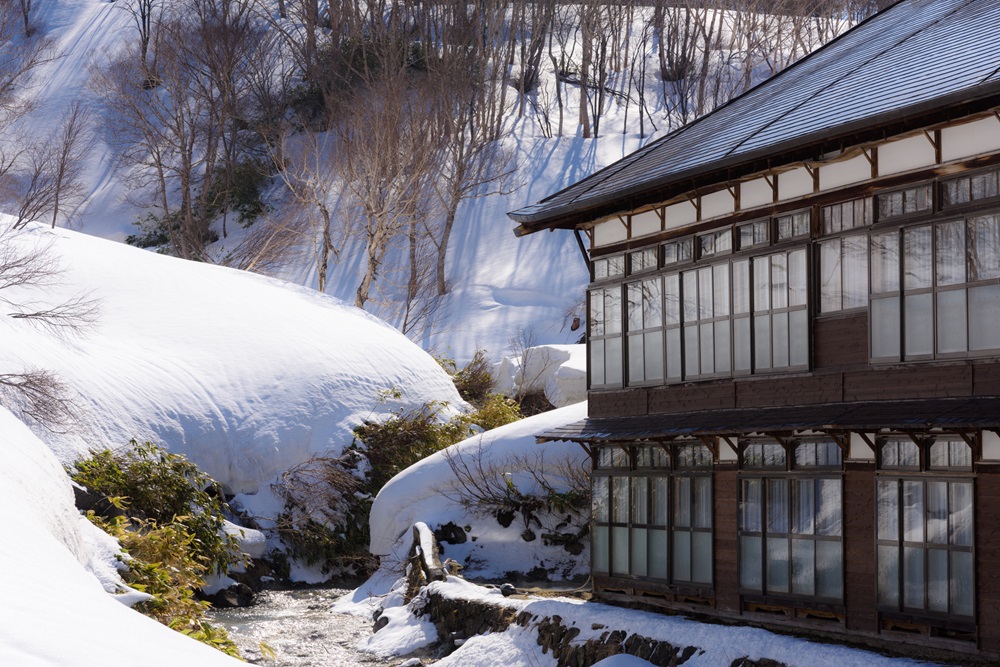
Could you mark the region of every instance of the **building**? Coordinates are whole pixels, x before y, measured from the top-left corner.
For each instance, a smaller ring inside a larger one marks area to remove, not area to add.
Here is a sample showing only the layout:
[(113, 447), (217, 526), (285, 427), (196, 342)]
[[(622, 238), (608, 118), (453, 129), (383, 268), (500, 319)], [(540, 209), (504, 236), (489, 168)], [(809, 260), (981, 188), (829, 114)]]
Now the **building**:
[(725, 106), (537, 204), (511, 213), (519, 234), (565, 228), (589, 240), (589, 418), (538, 437), (576, 441), (591, 451), (593, 463), (592, 571), (598, 597), (749, 621), (1000, 657), (1000, 318), (1000, 4), (994, 0), (902, 0)]

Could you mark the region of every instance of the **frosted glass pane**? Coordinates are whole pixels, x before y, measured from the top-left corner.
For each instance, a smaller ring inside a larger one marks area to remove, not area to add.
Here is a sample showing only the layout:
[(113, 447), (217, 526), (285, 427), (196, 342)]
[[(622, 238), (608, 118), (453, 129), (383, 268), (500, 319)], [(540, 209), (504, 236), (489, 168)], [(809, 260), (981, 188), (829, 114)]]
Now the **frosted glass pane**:
[(905, 356), (930, 355), (933, 351), (933, 310), (931, 294), (919, 294), (905, 297), (904, 305), (905, 313)]
[(890, 233), (872, 235), (870, 248), (871, 264), (871, 290), (873, 294), (899, 291), (899, 241), (897, 232)]
[(623, 369), (622, 362), (622, 341), (620, 337), (605, 340), (605, 360), (606, 364), (605, 379), (607, 385), (621, 385)]
[(680, 279), (678, 274), (671, 274), (664, 277), (664, 320), (666, 324), (673, 324), (675, 325), (680, 323)]
[(643, 307), (642, 286), (641, 282), (627, 285), (627, 326), (629, 331), (635, 331), (643, 328)]
[(605, 384), (604, 340), (594, 340), (590, 342), (590, 359), (591, 385), (601, 385)]
[(868, 300), (868, 240), (866, 235), (846, 237), (842, 239), (843, 247), (843, 308), (849, 308), (866, 307)]
[(770, 308), (770, 277), (769, 258), (765, 257), (759, 258), (753, 260), (754, 306), (754, 310), (766, 310)]
[(628, 336), (628, 353), (629, 383), (643, 382), (645, 379), (645, 362), (643, 350), (643, 334)]
[(714, 317), (713, 294), (713, 273), (711, 267), (706, 267), (698, 270), (698, 298), (699, 302), (698, 313), (700, 319), (708, 319)]
[(683, 272), (683, 317), (685, 322), (692, 322), (697, 320), (698, 316), (698, 295), (697, 272), (693, 271)]
[(898, 483), (894, 481), (880, 481), (878, 483), (878, 540), (899, 540), (898, 514)]
[(820, 243), (820, 312), (825, 313), (842, 309), (843, 298), (841, 272), (842, 270), (841, 251), (840, 239)]
[(674, 477), (674, 525), (678, 527), (690, 527), (692, 518), (691, 513), (691, 478), (687, 477)]
[(632, 509), (631, 511), (632, 523), (637, 524), (646, 524), (648, 515), (648, 505), (649, 501), (648, 486), (649, 481), (647, 477), (631, 477), (632, 492), (631, 503)]
[(622, 306), (621, 301), (622, 297), (620, 287), (604, 289), (604, 306), (605, 322), (604, 326), (606, 334), (620, 333), (622, 324)]
[(768, 539), (767, 544), (767, 591), (773, 593), (785, 593), (789, 592), (788, 551), (788, 541), (784, 539)]
[(795, 366), (805, 366), (808, 362), (808, 316), (806, 310), (797, 310), (789, 313), (790, 322), (789, 326), (790, 348), (790, 365)]
[(874, 299), (871, 302), (871, 356), (877, 358), (898, 358), (900, 349), (900, 327), (899, 298), (895, 297)]
[(603, 476), (594, 476), (593, 481), (592, 508), (592, 514), (594, 521), (601, 522), (607, 522), (609, 517), (608, 504), (608, 488), (609, 490), (608, 478)]
[(627, 523), (629, 516), (629, 478), (625, 477), (611, 477), (612, 503), (612, 521), (616, 523)]
[(754, 317), (754, 358), (755, 362), (754, 367), (758, 369), (762, 369), (771, 368), (771, 342), (770, 319), (767, 315)]
[(934, 544), (947, 544), (949, 535), (948, 490), (948, 483), (941, 481), (928, 481), (927, 486), (927, 542)]
[(711, 478), (707, 477), (696, 477), (694, 480), (695, 505), (693, 514), (694, 526), (700, 528), (710, 528), (712, 524), (712, 507)]
[(730, 332), (730, 325), (728, 321), (715, 322), (715, 367), (717, 372), (727, 372), (731, 370), (731, 355)]
[(948, 609), (949, 580), (948, 563), (948, 551), (940, 549), (928, 549), (927, 554), (927, 608), (931, 611), (943, 613), (947, 613)]
[(592, 536), (591, 548), (592, 560), (592, 566), (595, 572), (600, 573), (609, 573), (609, 531), (607, 526), (595, 526)]
[(691, 534), (686, 531), (674, 531), (673, 536), (673, 578), (678, 581), (682, 581), (686, 582), (691, 581)]
[(792, 532), (802, 535), (812, 535), (814, 531), (815, 508), (814, 503), (815, 495), (815, 481), (810, 479), (792, 480), (795, 487), (795, 500), (793, 505)]
[(950, 524), (950, 532), (951, 544), (958, 546), (972, 546), (974, 533), (972, 484), (968, 482), (954, 482), (950, 485), (950, 503), (951, 507)]
[(761, 532), (762, 490), (762, 479), (743, 479), (742, 484), (742, 496), (740, 504), (740, 530), (748, 532)]
[(783, 308), (788, 306), (788, 295), (789, 285), (787, 256), (783, 254), (771, 255), (771, 308)]
[(733, 319), (733, 368), (737, 371), (750, 371), (751, 353), (750, 321), (749, 317)]
[(644, 334), (644, 343), (643, 343), (645, 359), (644, 376), (647, 381), (654, 380), (662, 380), (664, 376), (663, 335), (661, 331), (656, 331)]
[(667, 550), (667, 532), (664, 530), (649, 530), (648, 535), (649, 554), (648, 569), (648, 576), (659, 579), (666, 579), (668, 571), (667, 566), (668, 553)]
[(716, 372), (714, 361), (715, 356), (714, 351), (714, 325), (710, 323), (699, 325), (701, 356), (700, 354), (701, 366), (701, 373), (706, 374), (710, 374)]
[(612, 527), (612, 541), (611, 549), (612, 555), (612, 573), (626, 575), (629, 573), (629, 529), (626, 527)]
[(813, 596), (815, 590), (815, 574), (814, 570), (815, 556), (815, 547), (813, 541), (806, 539), (804, 540), (792, 540), (791, 568), (792, 572), (792, 590), (793, 594)]
[(730, 309), (730, 297), (729, 264), (721, 264), (713, 267), (713, 297), (715, 317), (720, 317), (729, 315)]
[(937, 306), (938, 352), (943, 354), (959, 352), (965, 352), (967, 348), (966, 291), (961, 289), (939, 292), (937, 296)]
[(1000, 349), (1000, 292), (1000, 285), (987, 285), (970, 289), (968, 294), (969, 304), (969, 346), (972, 351)]
[(807, 287), (806, 254), (805, 250), (796, 250), (789, 253), (788, 258), (788, 286), (789, 290), (788, 305), (793, 306), (798, 306), (805, 305), (807, 300)]
[(816, 546), (816, 596), (827, 598), (842, 599), (843, 594), (842, 579), (842, 544), (838, 541), (817, 541)]
[(668, 379), (680, 379), (682, 375), (681, 352), (681, 329), (670, 329), (666, 331), (666, 353), (667, 375)]
[(767, 484), (767, 533), (773, 533), (784, 534), (789, 532), (788, 520), (789, 508), (789, 482), (785, 479), (768, 479)]
[(924, 542), (924, 510), (923, 483), (918, 481), (903, 481), (903, 529), (904, 541), (913, 542)]
[(749, 260), (732, 262), (732, 309), (734, 314), (741, 314), (748, 313), (750, 309)]
[(758, 591), (762, 591), (762, 568), (763, 560), (761, 551), (762, 545), (762, 538), (755, 536), (741, 536), (740, 541), (740, 584), (741, 588)]
[(663, 318), (663, 313), (662, 284), (659, 278), (642, 282), (643, 292), (643, 324), (644, 328), (650, 328), (662, 326)]
[(883, 546), (879, 545), (877, 554), (878, 580), (878, 605), (897, 608), (899, 604), (899, 573), (898, 548), (894, 546)]
[(778, 313), (773, 316), (772, 323), (773, 347), (772, 366), (775, 368), (781, 368), (789, 366), (789, 342), (788, 319), (788, 313)]
[(904, 289), (913, 289), (926, 288), (932, 286), (932, 228), (928, 226), (917, 228), (909, 228), (904, 231)]
[(631, 550), (631, 574), (634, 576), (647, 576), (647, 531), (643, 528), (633, 528), (631, 532), (632, 539)]
[(905, 547), (903, 551), (904, 566), (903, 571), (904, 578), (903, 585), (904, 598), (903, 603), (905, 607), (922, 609), (925, 605), (924, 598), (925, 590), (924, 567), (924, 549), (915, 547)]
[(937, 225), (935, 229), (936, 241), (935, 253), (936, 257), (936, 281), (938, 286), (954, 285), (966, 283), (966, 257), (965, 224), (962, 220)]
[(687, 377), (696, 376), (701, 374), (700, 365), (700, 358), (698, 328), (697, 325), (684, 327), (685, 363), (685, 374)]
[(819, 505), (816, 516), (816, 534), (826, 536), (841, 536), (842, 512), (842, 481), (838, 479), (820, 479), (816, 481), (818, 489), (817, 497)]
[(951, 552), (951, 574), (950, 578), (951, 614), (971, 617), (973, 613), (974, 590), (973, 585), (973, 563), (972, 554), (967, 552)]
[(659, 526), (667, 526), (668, 515), (669, 478), (665, 477), (657, 477), (653, 479), (652, 490), (652, 507), (651, 524)]
[(713, 565), (712, 534), (708, 532), (696, 532), (692, 534), (692, 572), (691, 581), (709, 584), (713, 581), (712, 573)]
[(1000, 278), (1000, 215), (993, 214), (969, 219), (969, 282), (973, 281)]

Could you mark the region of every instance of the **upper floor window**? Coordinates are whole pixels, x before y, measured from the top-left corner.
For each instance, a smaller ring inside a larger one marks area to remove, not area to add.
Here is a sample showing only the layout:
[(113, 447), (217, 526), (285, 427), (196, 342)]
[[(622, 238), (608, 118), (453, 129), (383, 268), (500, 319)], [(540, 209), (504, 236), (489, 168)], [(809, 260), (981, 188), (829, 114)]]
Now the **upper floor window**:
[(767, 245), (770, 241), (769, 226), (770, 228), (770, 220), (759, 220), (748, 223), (742, 224), (737, 227), (739, 246), (741, 250), (759, 246)]
[(833, 234), (865, 226), (872, 225), (872, 204), (870, 198), (861, 198), (845, 202), (842, 202), (822, 207), (821, 212), (821, 228), (823, 234)]
[(952, 207), (1000, 197), (1000, 170), (994, 170), (961, 176), (941, 182), (941, 204), (942, 208)]
[(792, 239), (809, 237), (810, 231), (810, 226), (811, 219), (809, 211), (801, 211), (780, 216), (775, 219), (776, 233), (776, 237), (779, 242)]
[(698, 250), (698, 257), (712, 257), (718, 255), (727, 254), (732, 251), (732, 231), (729, 227), (724, 229), (697, 236)]
[(933, 205), (932, 189), (931, 184), (928, 183), (910, 188), (883, 193), (876, 195), (876, 202), (879, 221), (902, 217), (930, 211)]
[(694, 251), (694, 242), (693, 238), (685, 238), (666, 243), (661, 246), (664, 267), (674, 264), (693, 261)]
[(624, 275), (625, 271), (625, 257), (621, 255), (617, 256), (597, 259), (592, 262), (593, 272), (593, 281), (599, 281)]
[(622, 382), (622, 309), (621, 305), (622, 291), (620, 283), (606, 288), (594, 289), (589, 292), (589, 362), (590, 382), (592, 386), (620, 386)]
[(854, 234), (821, 241), (819, 245), (819, 274), (818, 278), (820, 295), (819, 309), (822, 314), (843, 310), (866, 307), (868, 303), (869, 286), (868, 275), (868, 259), (869, 251), (867, 234)]
[(639, 251), (628, 253), (629, 274), (635, 274), (657, 269), (657, 257), (655, 248), (648, 248)]

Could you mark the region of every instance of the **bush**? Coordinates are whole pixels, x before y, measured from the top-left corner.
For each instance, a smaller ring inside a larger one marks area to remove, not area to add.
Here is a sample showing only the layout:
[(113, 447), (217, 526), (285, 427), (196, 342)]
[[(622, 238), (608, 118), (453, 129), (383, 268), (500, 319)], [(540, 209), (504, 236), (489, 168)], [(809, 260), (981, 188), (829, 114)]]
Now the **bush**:
[(522, 419), (520, 404), (513, 399), (499, 394), (490, 394), (485, 400), (479, 410), (465, 418), (469, 422), (478, 426), (485, 430), (490, 430)]
[(476, 351), (471, 361), (464, 367), (453, 374), (453, 380), (461, 397), (477, 408), (482, 408), (490, 398), (495, 387), (495, 380), (492, 373), (492, 366), (483, 349)]
[(231, 566), (245, 561), (235, 537), (222, 532), (227, 506), (221, 498), (215, 481), (183, 456), (169, 453), (149, 442), (141, 444), (133, 439), (127, 448), (94, 452), (90, 458), (77, 461), (70, 472), (73, 480), (93, 491), (111, 498), (119, 498), (127, 516), (141, 525), (148, 524), (162, 526), (174, 524), (193, 536), (192, 547), (196, 560), (204, 563), (210, 572), (226, 573)]
[(205, 612), (210, 605), (195, 598), (195, 590), (203, 587), (209, 565), (199, 551), (196, 537), (178, 522), (161, 525), (153, 520), (132, 522), (120, 516), (111, 521), (105, 521), (88, 512), (88, 518), (119, 541), (127, 558), (120, 557), (129, 568), (123, 574), (124, 581), (135, 589), (150, 594), (152, 598), (135, 605), (135, 609), (169, 627), (235, 657), (240, 657), (239, 651), (224, 628), (212, 626), (204, 620)]

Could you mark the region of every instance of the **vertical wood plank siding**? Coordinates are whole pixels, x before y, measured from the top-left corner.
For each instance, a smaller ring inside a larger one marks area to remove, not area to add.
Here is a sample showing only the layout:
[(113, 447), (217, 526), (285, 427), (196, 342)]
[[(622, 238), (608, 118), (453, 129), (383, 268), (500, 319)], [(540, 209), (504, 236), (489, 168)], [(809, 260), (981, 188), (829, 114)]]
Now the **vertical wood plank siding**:
[(720, 611), (738, 612), (740, 604), (738, 592), (739, 587), (737, 547), (737, 496), (738, 480), (736, 464), (716, 464), (713, 481), (714, 491), (714, 515), (713, 519), (714, 551), (714, 585), (716, 606)]
[(997, 565), (1000, 560), (1000, 465), (979, 464), (976, 468), (977, 474), (975, 499), (976, 525), (976, 577), (979, 643), (982, 650), (995, 652), (1000, 651), (1000, 570)]
[(875, 505), (874, 501), (875, 481), (875, 463), (846, 462), (844, 488), (844, 550), (846, 625), (848, 630), (875, 634), (878, 630), (875, 555)]

